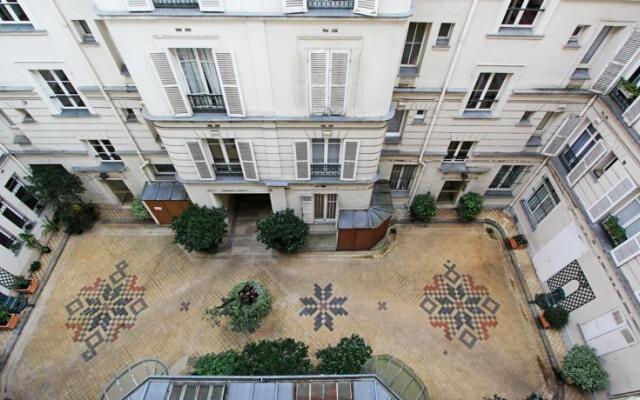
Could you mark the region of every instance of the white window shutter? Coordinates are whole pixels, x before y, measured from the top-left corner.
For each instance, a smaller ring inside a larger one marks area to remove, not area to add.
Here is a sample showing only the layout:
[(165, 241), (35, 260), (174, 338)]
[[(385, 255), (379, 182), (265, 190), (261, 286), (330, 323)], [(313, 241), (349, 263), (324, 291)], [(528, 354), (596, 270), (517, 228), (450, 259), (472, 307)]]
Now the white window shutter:
[(234, 117), (243, 117), (246, 115), (243, 101), (237, 68), (232, 52), (218, 50), (214, 52), (215, 58), (215, 62), (219, 78), (228, 115)]
[(360, 14), (370, 16), (376, 16), (378, 9), (378, 0), (355, 0), (354, 8), (354, 12)]
[(567, 116), (550, 139), (545, 147), (542, 152), (543, 155), (552, 156), (556, 156), (562, 148), (565, 143), (570, 136), (578, 125), (580, 121), (580, 116), (573, 114)]
[(128, 11), (134, 12), (141, 11), (153, 11), (155, 8), (153, 2), (153, 0), (126, 0), (126, 3)]
[(640, 95), (625, 111), (622, 116), (625, 122), (630, 126), (634, 124), (640, 117)]
[(314, 222), (314, 217), (313, 196), (302, 196), (300, 197), (302, 212), (303, 222), (310, 224)]
[(567, 181), (572, 188), (584, 174), (589, 170), (594, 167), (597, 162), (607, 153), (607, 146), (605, 145), (603, 140), (599, 140), (587, 153), (583, 158), (567, 175)]
[(310, 149), (309, 142), (305, 140), (306, 141), (294, 141), (294, 158), (296, 173), (296, 179), (301, 180), (310, 180)]
[(629, 176), (625, 176), (614, 186), (598, 200), (589, 207), (587, 211), (592, 222), (596, 222), (600, 219), (627, 196), (637, 188), (637, 184)]
[(331, 51), (329, 99), (329, 107), (331, 115), (344, 115), (346, 111), (347, 91), (350, 61), (350, 51)]
[(185, 95), (181, 89), (176, 78), (176, 75), (173, 69), (168, 52), (163, 50), (149, 52), (154, 69), (163, 89), (166, 98), (175, 116), (191, 116), (192, 114), (189, 104)]
[(617, 266), (621, 266), (631, 260), (640, 255), (640, 233), (638, 233), (619, 245), (614, 249), (611, 252), (612, 257)]
[(201, 141), (188, 141), (186, 145), (200, 179), (205, 180), (211, 180), (216, 179), (211, 165), (209, 161), (206, 156), (205, 150)]
[(359, 153), (359, 141), (345, 140), (343, 144), (343, 152), (341, 174), (341, 180), (355, 180), (357, 173), (357, 165)]
[(309, 101), (310, 113), (313, 115), (323, 115), (327, 113), (328, 109), (329, 64), (330, 52), (326, 50), (311, 50), (309, 53), (308, 67), (309, 65)]
[(250, 181), (258, 181), (259, 179), (256, 161), (251, 141), (247, 140), (236, 140), (236, 146), (242, 167), (242, 169), (245, 180)]
[(224, 5), (223, 0), (199, 0), (199, 3), (200, 11), (207, 12), (223, 12), (224, 10)]
[(307, 10), (307, 1), (305, 0), (282, 0), (283, 6), (283, 12), (286, 13), (297, 13), (306, 12)]
[(599, 356), (630, 346), (636, 341), (621, 310), (618, 309), (600, 316), (580, 325), (582, 333), (587, 345), (594, 348)]
[(616, 82), (627, 65), (635, 56), (640, 50), (640, 29), (635, 29), (623, 44), (612, 60), (608, 62), (606, 66), (598, 78), (596, 79), (591, 88), (592, 91), (602, 94), (607, 93)]

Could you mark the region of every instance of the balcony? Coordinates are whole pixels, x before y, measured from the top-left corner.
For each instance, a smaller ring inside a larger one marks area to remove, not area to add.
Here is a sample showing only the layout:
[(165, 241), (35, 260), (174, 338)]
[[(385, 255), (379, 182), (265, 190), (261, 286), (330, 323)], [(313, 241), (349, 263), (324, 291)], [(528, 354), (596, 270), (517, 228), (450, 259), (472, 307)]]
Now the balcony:
[(154, 0), (154, 4), (155, 8), (199, 8), (199, 4), (198, 0)]
[(214, 173), (218, 176), (243, 176), (242, 168), (240, 163), (230, 163), (226, 164), (220, 163), (216, 163), (218, 164), (213, 164)]
[(225, 113), (226, 111), (223, 95), (199, 94), (189, 94), (188, 96), (193, 112), (212, 113)]
[(628, 81), (622, 78), (615, 87), (610, 93), (611, 98), (620, 108), (623, 113), (634, 101), (640, 94), (640, 89), (632, 82)]
[(341, 173), (341, 164), (311, 164), (311, 176), (318, 177), (340, 177)]
[(354, 0), (308, 0), (308, 8), (311, 9), (353, 9), (354, 5)]

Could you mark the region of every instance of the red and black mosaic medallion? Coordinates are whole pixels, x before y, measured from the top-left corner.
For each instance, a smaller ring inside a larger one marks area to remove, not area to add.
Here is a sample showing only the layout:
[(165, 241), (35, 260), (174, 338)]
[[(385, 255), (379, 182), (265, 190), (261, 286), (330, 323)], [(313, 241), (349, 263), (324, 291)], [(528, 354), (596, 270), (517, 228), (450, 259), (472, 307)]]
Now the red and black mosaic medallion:
[(424, 297), (420, 307), (426, 311), (429, 316), (430, 323), (433, 327), (442, 329), (446, 338), (451, 342), (455, 337), (470, 349), (479, 341), (489, 339), (489, 329), (497, 326), (498, 322), (496, 315), (501, 305), (491, 298), (486, 287), (475, 283), (473, 278), (469, 275), (459, 273), (455, 270), (456, 265), (449, 261), (444, 265), (446, 272), (442, 274), (436, 274), (433, 278), (433, 282), (424, 287)]
[(127, 263), (123, 261), (116, 265), (116, 271), (107, 278), (97, 278), (93, 284), (82, 288), (74, 300), (65, 305), (68, 317), (65, 327), (73, 332), (72, 340), (76, 342), (83, 342), (88, 349), (81, 354), (84, 360), (89, 361), (97, 354), (96, 349), (101, 343), (116, 341), (123, 329), (129, 329), (133, 327), (139, 314), (148, 307), (144, 299), (145, 288), (137, 284), (138, 276), (126, 274)]

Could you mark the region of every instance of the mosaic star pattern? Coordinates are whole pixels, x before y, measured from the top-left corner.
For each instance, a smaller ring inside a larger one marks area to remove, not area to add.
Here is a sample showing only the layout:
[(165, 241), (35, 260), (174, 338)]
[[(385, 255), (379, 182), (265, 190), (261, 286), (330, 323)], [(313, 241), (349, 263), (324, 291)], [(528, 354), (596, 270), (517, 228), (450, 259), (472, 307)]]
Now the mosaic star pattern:
[(314, 284), (314, 295), (310, 297), (299, 298), (301, 302), (304, 306), (299, 315), (302, 316), (313, 316), (314, 322), (314, 330), (317, 331), (323, 326), (332, 331), (334, 327), (334, 316), (345, 316), (349, 314), (344, 307), (347, 297), (337, 297), (333, 295), (333, 288), (331, 283), (322, 288), (318, 284)]
[(116, 272), (108, 276), (108, 279), (99, 278), (91, 285), (82, 288), (74, 300), (65, 306), (68, 316), (65, 327), (73, 332), (72, 340), (76, 342), (83, 342), (88, 349), (82, 353), (83, 360), (88, 361), (97, 355), (97, 347), (106, 342), (113, 342), (117, 340), (122, 330), (132, 328), (139, 314), (148, 307), (144, 299), (145, 287), (137, 285), (137, 276), (126, 274), (127, 263), (123, 261), (115, 266)]
[(433, 278), (433, 283), (425, 286), (423, 300), (419, 306), (429, 315), (430, 324), (434, 327), (442, 329), (446, 338), (451, 342), (455, 337), (470, 349), (479, 341), (489, 339), (489, 329), (497, 326), (498, 322), (496, 315), (501, 305), (491, 298), (485, 286), (475, 284), (473, 277), (465, 274), (461, 274), (456, 271), (456, 265), (448, 261), (444, 265), (446, 272), (442, 274), (436, 274)]

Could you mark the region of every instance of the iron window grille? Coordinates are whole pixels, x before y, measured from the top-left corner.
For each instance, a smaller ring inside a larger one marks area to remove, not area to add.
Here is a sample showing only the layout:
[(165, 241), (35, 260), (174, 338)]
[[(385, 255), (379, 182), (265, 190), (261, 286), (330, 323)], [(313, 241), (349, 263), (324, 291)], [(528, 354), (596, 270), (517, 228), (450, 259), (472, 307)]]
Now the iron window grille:
[(308, 8), (311, 9), (353, 9), (354, 5), (354, 0), (308, 0)]
[(157, 8), (199, 8), (199, 4), (198, 0), (154, 0), (154, 6)]

